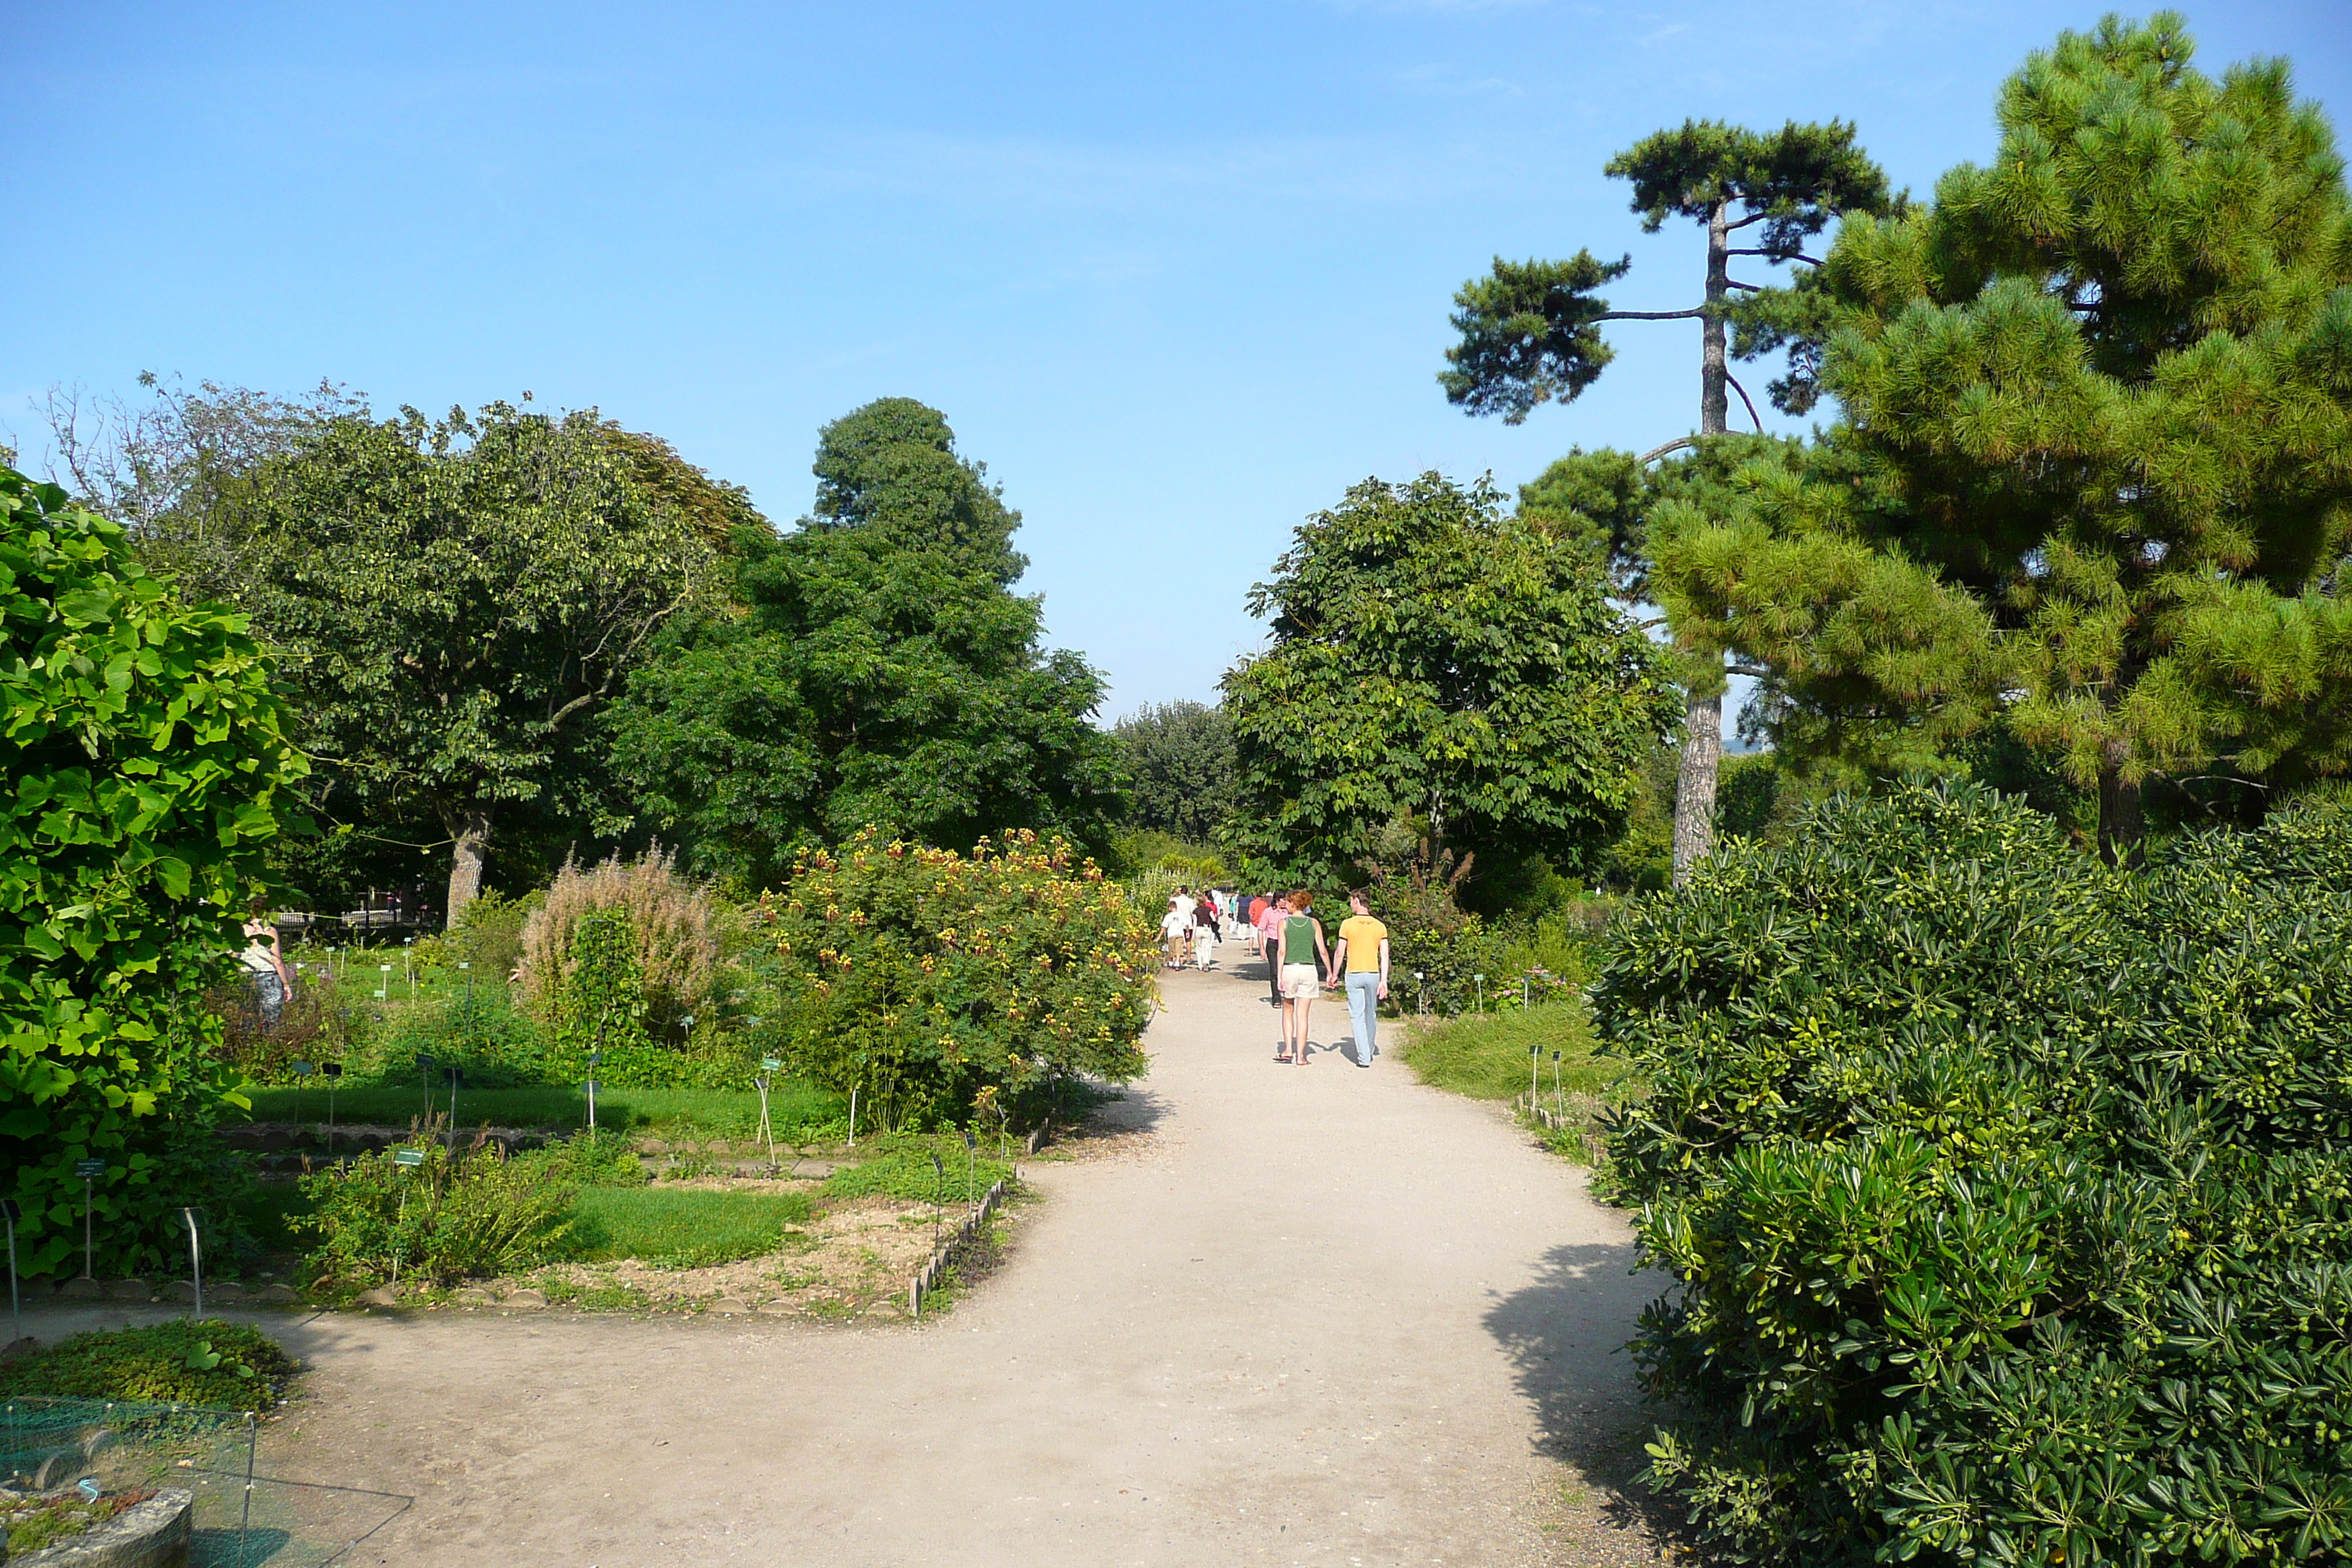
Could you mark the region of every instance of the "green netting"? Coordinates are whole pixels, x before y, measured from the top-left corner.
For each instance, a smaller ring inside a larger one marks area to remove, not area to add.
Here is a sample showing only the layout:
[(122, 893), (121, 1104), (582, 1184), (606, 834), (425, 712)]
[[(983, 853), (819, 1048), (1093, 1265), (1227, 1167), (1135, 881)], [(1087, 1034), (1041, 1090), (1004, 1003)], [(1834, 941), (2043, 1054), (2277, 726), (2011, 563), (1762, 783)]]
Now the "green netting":
[(323, 1568), (410, 1504), (400, 1495), (269, 1476), (261, 1466), (265, 1430), (250, 1413), (198, 1405), (19, 1395), (0, 1402), (0, 1484), (18, 1492), (70, 1489), (88, 1480), (104, 1494), (180, 1488), (194, 1499), (190, 1568)]

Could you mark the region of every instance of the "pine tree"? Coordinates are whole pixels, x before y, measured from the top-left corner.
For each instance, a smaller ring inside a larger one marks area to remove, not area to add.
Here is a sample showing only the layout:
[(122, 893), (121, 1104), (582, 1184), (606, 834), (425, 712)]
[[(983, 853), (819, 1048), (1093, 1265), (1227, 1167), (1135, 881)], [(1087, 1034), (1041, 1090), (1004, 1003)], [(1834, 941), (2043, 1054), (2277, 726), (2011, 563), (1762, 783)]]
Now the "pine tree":
[(2000, 91), (1997, 159), (1948, 172), (1927, 206), (1843, 228), (1818, 279), (1837, 321), (1820, 373), (1845, 419), (1804, 463), (1759, 465), (1740, 514), (1663, 528), (1661, 594), (1692, 639), (1769, 661), (1810, 744), (1895, 753), (1908, 741), (2005, 730), (2099, 795), (2099, 847), (2112, 862), (2141, 856), (2143, 784), (2222, 764), (2269, 787), (2352, 770), (2352, 609), (2342, 594), (2352, 536), (2352, 209), (2329, 125), (2316, 105), (2294, 100), (2284, 61), (2235, 66), (2217, 81), (2192, 69), (2185, 24), (2168, 12), (2136, 26), (2113, 18), (2032, 57)]
[[(1855, 146), (1850, 124), (1789, 124), (1772, 134), (1696, 120), (1644, 139), (1607, 163), (1605, 173), (1630, 181), (1644, 232), (1656, 232), (1671, 216), (1702, 222), (1708, 237), (1703, 300), (1690, 309), (1668, 311), (1613, 311), (1595, 291), (1628, 273), (1631, 257), (1605, 263), (1585, 249), (1565, 262), (1494, 260), (1492, 275), (1464, 285), (1452, 321), (1462, 335), (1439, 378), (1449, 398), (1475, 415), (1497, 414), (1515, 425), (1547, 400), (1572, 401), (1594, 382), (1614, 353), (1598, 330), (1606, 321), (1696, 320), (1702, 325), (1699, 438), (1726, 434), (1729, 395), (1737, 391), (1759, 432), (1763, 426), (1752, 399), (1728, 371), (1727, 334), (1742, 313), (1735, 295), (1787, 295), (1730, 277), (1732, 258), (1751, 257), (1771, 264), (1808, 261), (1802, 245), (1842, 212), (1880, 210), (1888, 201), (1885, 174)], [(1685, 658), (1685, 736), (1676, 787), (1674, 861), (1677, 884), (1712, 843), (1715, 786), (1720, 762), (1724, 674), (1719, 656), (1710, 662)], [(1806, 342), (1800, 324), (1807, 300), (1794, 298), (1776, 309), (1751, 310), (1741, 357)], [(1637, 461), (1637, 468), (1695, 443), (1688, 436), (1666, 442)], [(1802, 402), (1803, 365), (1782, 394)], [(1756, 245), (1735, 246), (1735, 235), (1760, 225)], [(1677, 636), (1685, 655), (1697, 651)]]

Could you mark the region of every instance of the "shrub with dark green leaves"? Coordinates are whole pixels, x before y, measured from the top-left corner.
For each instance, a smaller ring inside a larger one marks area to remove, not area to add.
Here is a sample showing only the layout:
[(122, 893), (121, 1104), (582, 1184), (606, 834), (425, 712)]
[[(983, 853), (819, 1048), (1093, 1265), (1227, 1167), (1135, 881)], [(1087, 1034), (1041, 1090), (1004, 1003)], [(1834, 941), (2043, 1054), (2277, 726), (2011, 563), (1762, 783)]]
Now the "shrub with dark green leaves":
[(1915, 785), (1872, 803), (1834, 802), (1804, 814), (1782, 846), (1726, 843), (1679, 894), (1632, 905), (1616, 922), (1596, 1001), (1600, 1026), (1651, 1089), (1612, 1130), (1612, 1180), (1639, 1205), (1643, 1250), (1678, 1282), (1643, 1318), (1635, 1350), (1649, 1390), (1673, 1410), (1649, 1474), (1732, 1561), (1769, 1563), (2121, 1563), (2340, 1558), (2352, 1535), (2352, 817), (2318, 805), (2284, 811), (2258, 831), (2176, 839), (2139, 875), (2108, 871), (2023, 805), (1969, 789)]

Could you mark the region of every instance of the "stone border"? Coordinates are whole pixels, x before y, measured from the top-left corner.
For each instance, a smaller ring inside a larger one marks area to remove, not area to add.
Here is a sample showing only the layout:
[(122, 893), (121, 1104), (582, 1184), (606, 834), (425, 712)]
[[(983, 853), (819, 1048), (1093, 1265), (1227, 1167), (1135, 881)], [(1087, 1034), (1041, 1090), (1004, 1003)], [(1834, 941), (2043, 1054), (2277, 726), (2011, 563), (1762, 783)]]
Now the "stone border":
[(91, 1530), (25, 1556), (5, 1560), (16, 1568), (163, 1568), (186, 1562), (193, 1531), (193, 1493), (182, 1489), (166, 1489)]
[(947, 1268), (979, 1237), (982, 1229), (1005, 1195), (1005, 1181), (999, 1178), (982, 1196), (978, 1205), (972, 1210), (909, 1283), (908, 1297), (908, 1317), (919, 1321), (924, 1297), (935, 1291)]

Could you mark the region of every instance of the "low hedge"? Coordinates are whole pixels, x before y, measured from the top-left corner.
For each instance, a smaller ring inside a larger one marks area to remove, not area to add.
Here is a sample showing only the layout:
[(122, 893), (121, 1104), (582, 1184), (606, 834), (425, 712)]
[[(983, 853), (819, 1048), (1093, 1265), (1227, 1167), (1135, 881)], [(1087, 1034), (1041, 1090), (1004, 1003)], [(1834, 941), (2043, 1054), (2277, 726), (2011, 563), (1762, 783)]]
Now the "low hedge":
[(2110, 872), (2023, 805), (1977, 791), (1918, 785), (1877, 801), (1816, 807), (1780, 847), (1729, 842), (1677, 894), (1630, 907), (1614, 928), (1595, 1003), (1600, 1027), (1651, 1089), (1611, 1132), (1612, 1180), (1638, 1205), (1642, 1249), (1678, 1281), (1643, 1318), (1635, 1349), (1647, 1386), (1674, 1414), (1652, 1447), (1651, 1477), (1728, 1559), (1749, 1563), (2132, 1563), (2334, 1558), (2352, 1541), (2352, 820), (2322, 806), (2286, 810), (2258, 832), (2189, 837), (2158, 848), (2143, 874)]

